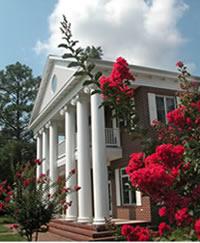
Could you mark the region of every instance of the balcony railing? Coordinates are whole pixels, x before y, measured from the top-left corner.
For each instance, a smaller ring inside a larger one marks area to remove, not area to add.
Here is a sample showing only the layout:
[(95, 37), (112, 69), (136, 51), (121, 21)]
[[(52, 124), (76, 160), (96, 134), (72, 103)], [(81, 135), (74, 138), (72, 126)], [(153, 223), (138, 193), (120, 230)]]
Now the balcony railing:
[[(118, 128), (105, 128), (105, 139), (106, 147), (120, 147), (120, 132)], [(58, 144), (58, 157), (61, 157), (65, 152), (65, 141), (64, 141)], [(90, 135), (90, 145), (91, 143), (91, 133)], [(74, 140), (77, 141), (77, 139)]]
[(120, 147), (120, 133), (118, 128), (105, 128), (105, 140), (106, 146), (109, 146)]

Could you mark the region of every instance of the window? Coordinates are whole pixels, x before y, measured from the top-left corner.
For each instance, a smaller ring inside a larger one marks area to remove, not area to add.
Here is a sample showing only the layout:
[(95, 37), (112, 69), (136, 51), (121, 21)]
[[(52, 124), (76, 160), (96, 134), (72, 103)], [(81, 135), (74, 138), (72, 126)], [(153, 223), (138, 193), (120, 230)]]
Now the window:
[(57, 79), (55, 75), (54, 75), (51, 81), (51, 89), (53, 93), (55, 93), (57, 86)]
[(161, 96), (157, 95), (155, 96), (156, 102), (156, 108), (157, 116), (157, 120), (162, 122), (165, 123), (166, 123), (166, 116), (168, 112), (175, 109), (176, 107), (176, 101), (175, 97), (171, 96)]
[(121, 193), (122, 205), (125, 205), (136, 204), (136, 193), (134, 189), (130, 186), (130, 183), (129, 178), (125, 171), (125, 168), (122, 168), (120, 171), (121, 188)]

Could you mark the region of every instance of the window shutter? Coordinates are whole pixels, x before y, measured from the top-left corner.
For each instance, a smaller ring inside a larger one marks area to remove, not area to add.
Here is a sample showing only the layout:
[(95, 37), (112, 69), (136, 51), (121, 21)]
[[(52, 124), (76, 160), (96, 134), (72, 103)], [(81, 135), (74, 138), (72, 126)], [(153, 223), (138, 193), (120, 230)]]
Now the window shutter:
[(155, 94), (153, 93), (148, 93), (148, 100), (149, 116), (150, 124), (152, 124), (152, 121), (156, 119), (157, 121), (157, 114), (156, 105), (156, 101)]
[(115, 178), (116, 192), (116, 204), (117, 206), (121, 206), (121, 202), (120, 189), (120, 178), (119, 169), (115, 169)]
[(141, 192), (140, 191), (136, 191), (136, 206), (142, 206), (142, 201)]

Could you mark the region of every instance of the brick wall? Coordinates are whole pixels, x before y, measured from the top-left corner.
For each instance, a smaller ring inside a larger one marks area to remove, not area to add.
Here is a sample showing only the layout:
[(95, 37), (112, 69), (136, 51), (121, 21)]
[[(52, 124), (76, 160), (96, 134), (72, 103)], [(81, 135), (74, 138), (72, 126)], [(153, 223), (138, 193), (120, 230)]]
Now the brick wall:
[[(146, 220), (149, 221), (151, 220), (151, 208), (150, 201), (149, 197), (145, 196), (142, 197), (142, 206), (136, 206), (116, 207), (116, 200), (115, 179), (113, 175), (111, 179), (112, 184), (113, 206), (112, 204), (113, 212), (113, 216), (128, 219)], [(156, 88), (146, 87), (140, 87), (136, 89), (135, 96), (136, 113), (139, 118), (140, 125), (144, 128), (150, 128), (150, 124), (148, 104), (148, 93), (154, 93), (159, 95), (163, 95), (172, 96), (176, 95), (176, 91), (169, 90)], [(124, 167), (127, 165), (129, 159), (129, 155), (134, 152), (141, 152), (141, 142), (139, 139), (133, 140), (131, 138), (125, 131), (121, 129), (121, 137), (122, 155), (122, 159), (116, 160), (111, 162), (111, 170)], [(148, 136), (153, 136), (151, 129)]]

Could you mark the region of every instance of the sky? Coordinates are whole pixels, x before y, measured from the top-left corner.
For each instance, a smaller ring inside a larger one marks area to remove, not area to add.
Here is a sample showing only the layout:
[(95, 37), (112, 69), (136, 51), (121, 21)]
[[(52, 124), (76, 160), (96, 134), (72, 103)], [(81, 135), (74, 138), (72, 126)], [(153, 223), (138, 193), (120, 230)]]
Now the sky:
[(27, 0), (0, 0), (0, 51), (1, 55), (0, 62), (0, 69), (4, 69), (7, 65), (15, 63), (18, 61), (31, 67), (33, 71), (34, 75), (41, 75), (48, 55), (51, 54), (63, 55), (63, 50), (57, 48), (57, 45), (62, 42), (59, 28), (63, 13), (72, 24), (72, 33), (75, 39), (80, 40), (80, 46), (84, 47), (88, 45), (101, 46), (104, 52), (103, 59), (113, 61), (119, 56), (126, 58), (129, 64), (133, 64), (176, 71), (175, 64), (178, 59), (187, 64), (192, 74), (200, 75), (200, 52), (199, 48), (200, 32), (200, 0)]

